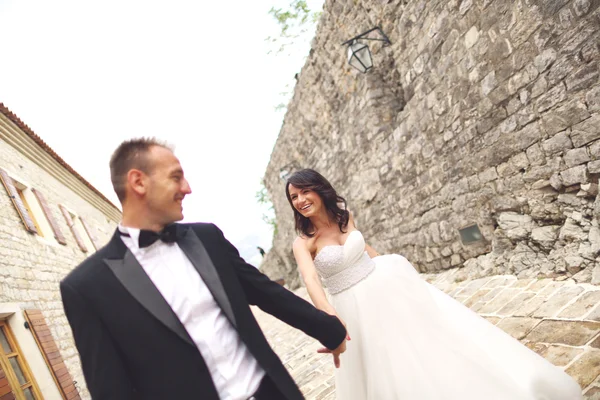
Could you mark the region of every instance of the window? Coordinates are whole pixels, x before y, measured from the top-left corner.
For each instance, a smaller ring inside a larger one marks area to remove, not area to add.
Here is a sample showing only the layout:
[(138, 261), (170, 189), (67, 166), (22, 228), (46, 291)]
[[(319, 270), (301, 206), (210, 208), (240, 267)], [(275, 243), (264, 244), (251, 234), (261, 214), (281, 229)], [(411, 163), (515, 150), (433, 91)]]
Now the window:
[(101, 246), (98, 240), (95, 232), (90, 224), (80, 216), (73, 212), (63, 205), (58, 205), (62, 213), (75, 238), (78, 245), (83, 252), (88, 252), (88, 249), (99, 249)]
[(41, 229), (35, 214), (32, 210), (28, 198), (31, 199), (32, 193), (26, 186), (15, 180), (12, 181), (18, 194), (31, 220), (35, 226), (37, 231), (38, 235), (43, 237), (47, 236), (47, 232)]
[(31, 216), (31, 211), (25, 206), (21, 192), (17, 188), (12, 178), (2, 169), (0, 169), (0, 178), (5, 188), (7, 193), (11, 200), (27, 231), (34, 234), (39, 234), (37, 227)]
[(88, 252), (88, 248), (92, 248), (93, 245), (90, 240), (88, 236), (82, 234), (84, 230), (84, 228), (80, 220), (75, 213), (72, 212), (63, 205), (59, 205), (59, 206), (67, 224), (70, 228), (77, 243), (82, 252)]
[(95, 229), (85, 220), (80, 215), (79, 219), (86, 232), (88, 237), (92, 244), (95, 249), (98, 250), (101, 246), (101, 242), (98, 241)]
[(39, 190), (32, 188), (23, 181), (15, 176), (11, 176), (5, 171), (0, 168), (0, 178), (11, 200), (27, 231), (37, 235), (52, 243), (66, 244), (66, 241), (54, 217), (52, 210), (46, 201), (44, 196)]
[(88, 249), (94, 249), (95, 247), (90, 238), (88, 231), (85, 227), (82, 219), (78, 216), (72, 213), (71, 212), (71, 216), (78, 231), (82, 233), (81, 236), (85, 244)]
[[(52, 208), (41, 191), (26, 184), (20, 179), (10, 175), (0, 167), (0, 179), (27, 231), (50, 243), (66, 245), (67, 241), (56, 219)], [(83, 252), (88, 252), (88, 249), (100, 249), (100, 245), (93, 226), (88, 223), (82, 218), (62, 205), (58, 206), (78, 245)]]
[[(22, 314), (27, 322), (28, 336), (35, 344), (38, 355), (43, 356), (42, 361), (44, 367), (33, 371), (40, 382), (39, 376), (45, 375), (46, 379), (44, 389), (44, 394), (49, 398), (55, 399), (59, 398), (73, 400), (81, 400), (76, 386), (77, 382), (73, 380), (71, 375), (65, 364), (60, 352), (44, 316), (40, 309), (26, 309)], [(30, 359), (32, 365), (34, 361), (32, 356)], [(52, 380), (56, 386), (51, 384)]]
[[(51, 208), (42, 192), (36, 188), (32, 188), (31, 191), (37, 199), (37, 203), (41, 207), (41, 211), (42, 211), (46, 218), (42, 224), (41, 228), (47, 232), (46, 236), (49, 237), (52, 233), (55, 240), (62, 245), (66, 245), (66, 239), (61, 230), (56, 220)], [(47, 221), (49, 225), (44, 224)]]
[(6, 321), (0, 321), (0, 366), (5, 374), (16, 400), (39, 400), (43, 399), (26, 361), (22, 355), (18, 345)]

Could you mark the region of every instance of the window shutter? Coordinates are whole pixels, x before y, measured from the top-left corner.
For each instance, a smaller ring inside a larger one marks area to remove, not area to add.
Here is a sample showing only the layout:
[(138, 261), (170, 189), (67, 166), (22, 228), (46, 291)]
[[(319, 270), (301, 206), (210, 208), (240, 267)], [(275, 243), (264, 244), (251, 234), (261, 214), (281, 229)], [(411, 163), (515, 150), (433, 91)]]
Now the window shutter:
[(9, 383), (8, 379), (3, 371), (1, 365), (0, 367), (0, 400), (15, 400), (15, 396)]
[(88, 225), (86, 221), (80, 216), (81, 217), (79, 217), (82, 223), (95, 248), (97, 250), (102, 247), (95, 234), (95, 231), (92, 230), (90, 225)]
[(34, 337), (58, 387), (64, 400), (80, 400), (79, 394), (75, 386), (71, 376), (63, 361), (62, 357), (49, 328), (42, 313), (39, 309), (26, 309), (24, 313)]
[(44, 195), (37, 189), (33, 188), (32, 191), (38, 200), (45, 215), (54, 233), (54, 236), (59, 243), (66, 246), (66, 239), (61, 230), (46, 200)]
[(31, 218), (29, 212), (23, 203), (19, 194), (12, 180), (8, 174), (2, 169), (0, 169), (0, 179), (5, 187), (8, 194), (11, 199), (16, 210), (24, 224), (27, 231), (33, 233), (37, 234), (38, 232), (34, 222)]
[(79, 247), (83, 252), (87, 252), (88, 251), (82, 238), (77, 230), (77, 229), (73, 220), (69, 212), (63, 205), (59, 205), (59, 209), (60, 208), (63, 215), (74, 236)]

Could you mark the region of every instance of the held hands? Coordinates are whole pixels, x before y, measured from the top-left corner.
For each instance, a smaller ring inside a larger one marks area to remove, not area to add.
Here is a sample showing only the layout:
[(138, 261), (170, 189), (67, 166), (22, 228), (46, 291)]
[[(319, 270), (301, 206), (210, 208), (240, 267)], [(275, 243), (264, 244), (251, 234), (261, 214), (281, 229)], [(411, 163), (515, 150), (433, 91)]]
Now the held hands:
[[(326, 348), (322, 348), (317, 350), (318, 353), (328, 353), (333, 355), (334, 362), (335, 368), (339, 368), (341, 364), (340, 359), (340, 355), (346, 351), (346, 341), (351, 340), (350, 336), (347, 331), (346, 338), (342, 342), (336, 349), (332, 350)], [(346, 323), (340, 318), (336, 316), (345, 327), (347, 327)]]
[(318, 353), (329, 353), (333, 355), (334, 362), (335, 368), (339, 368), (341, 364), (340, 361), (340, 354), (346, 351), (346, 339), (344, 339), (344, 340), (335, 350), (331, 350), (327, 348), (322, 348), (317, 350)]

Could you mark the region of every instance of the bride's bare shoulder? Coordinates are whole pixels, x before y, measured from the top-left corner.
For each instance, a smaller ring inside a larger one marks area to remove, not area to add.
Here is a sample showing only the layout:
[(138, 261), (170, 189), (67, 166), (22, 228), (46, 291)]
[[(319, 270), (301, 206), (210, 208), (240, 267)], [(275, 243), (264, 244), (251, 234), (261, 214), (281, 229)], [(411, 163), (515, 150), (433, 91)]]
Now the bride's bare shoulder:
[(310, 238), (300, 235), (295, 238), (295, 239), (293, 243), (293, 248), (295, 249), (299, 249), (308, 248), (309, 246), (309, 242)]
[(314, 236), (313, 238), (301, 235), (300, 235), (294, 240), (293, 245), (293, 250), (296, 251), (307, 251), (310, 253), (314, 252), (313, 251), (314, 243)]

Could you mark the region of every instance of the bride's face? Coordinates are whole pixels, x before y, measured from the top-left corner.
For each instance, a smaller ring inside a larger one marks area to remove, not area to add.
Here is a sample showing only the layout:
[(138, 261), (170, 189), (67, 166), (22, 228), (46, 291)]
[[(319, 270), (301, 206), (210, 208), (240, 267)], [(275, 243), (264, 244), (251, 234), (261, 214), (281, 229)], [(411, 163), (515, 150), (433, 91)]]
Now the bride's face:
[(290, 184), (288, 188), (293, 207), (304, 217), (309, 218), (318, 214), (322, 206), (322, 201), (319, 195), (311, 189), (303, 188), (298, 188)]

